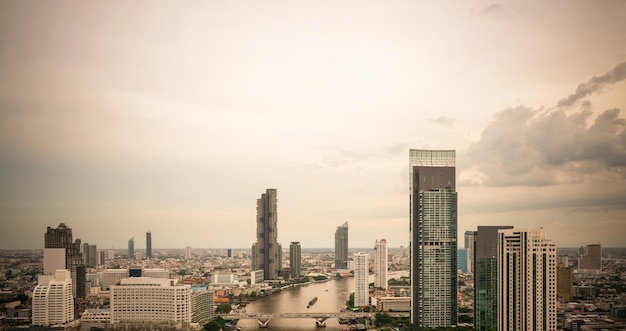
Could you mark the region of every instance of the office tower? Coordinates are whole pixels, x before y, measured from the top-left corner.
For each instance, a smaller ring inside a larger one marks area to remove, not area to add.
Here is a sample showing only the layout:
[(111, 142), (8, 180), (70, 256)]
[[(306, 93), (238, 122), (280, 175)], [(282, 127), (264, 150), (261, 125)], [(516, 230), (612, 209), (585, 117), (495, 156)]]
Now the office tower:
[(80, 252), (82, 253), (84, 265), (87, 266), (88, 266), (89, 262), (89, 244), (85, 242), (81, 244), (81, 248)]
[(457, 260), (458, 270), (464, 273), (468, 272), (468, 249), (466, 248), (460, 248), (462, 249), (458, 249)]
[(348, 223), (347, 221), (342, 225), (337, 227), (335, 234), (335, 269), (348, 269)]
[(497, 308), (498, 330), (517, 331), (538, 330), (555, 331), (556, 326), (556, 248), (545, 236), (545, 230), (541, 229), (506, 229), (498, 231), (497, 272)]
[(478, 226), (474, 239), (475, 244), (474, 251), (475, 255), (474, 264), (474, 328), (478, 331), (485, 331), (497, 328), (497, 263), (498, 231), (502, 229), (512, 229), (512, 226)]
[(83, 255), (77, 247), (81, 246), (80, 242), (73, 242), (72, 229), (68, 227), (63, 223), (60, 223), (58, 227), (56, 228), (47, 227), (47, 230), (45, 234), (45, 248), (61, 248), (65, 249), (65, 265), (64, 269), (70, 270), (72, 281), (72, 292), (75, 298), (84, 298), (86, 294), (86, 272)]
[(256, 236), (257, 240), (252, 249), (252, 270), (260, 269), (264, 271), (264, 280), (278, 279), (282, 265), (282, 247), (277, 241), (277, 189), (267, 189), (265, 193), (261, 195), (261, 198), (257, 199), (257, 209)]
[(301, 247), (300, 242), (291, 242), (290, 247), (290, 273), (292, 278), (296, 278), (300, 276), (301, 274)]
[(374, 274), (375, 272), (374, 284), (376, 288), (380, 288), (387, 289), (388, 254), (387, 243), (386, 239), (375, 240), (375, 267)]
[(106, 259), (105, 251), (101, 251), (99, 250), (96, 255), (97, 259), (96, 264), (97, 266), (104, 265), (105, 263), (105, 257)]
[(98, 265), (97, 260), (97, 246), (95, 245), (88, 245), (86, 250), (87, 254), (86, 255), (87, 257), (85, 265), (88, 267), (94, 267)]
[(232, 257), (232, 249), (228, 248), (230, 249), (227, 249), (227, 257), (230, 258)]
[(152, 258), (152, 243), (151, 232), (147, 232), (146, 235), (146, 256), (148, 259)]
[(214, 292), (209, 290), (206, 285), (196, 284), (198, 285), (191, 285), (192, 295), (192, 322), (200, 325), (204, 325), (215, 318)]
[(455, 188), (455, 150), (415, 150), (411, 149), (409, 166), (410, 178), (410, 221), (411, 243), (411, 323), (420, 328), (428, 327), (433, 328), (457, 325), (457, 195)]
[(476, 231), (466, 231), (464, 235), (465, 242), (465, 246), (464, 246), (467, 250), (467, 272), (470, 273), (474, 273), (473, 267), (474, 263), (475, 249), (475, 239)]
[(112, 285), (110, 288), (110, 319), (111, 323), (118, 323), (122, 321), (149, 321), (153, 322), (166, 321), (172, 321), (191, 322), (192, 312), (191, 302), (192, 298), (190, 285), (178, 285), (178, 279), (172, 279), (141, 277), (128, 278), (121, 279), (120, 285)]
[(73, 320), (74, 316), (74, 307), (72, 295), (72, 286), (71, 271), (64, 269), (54, 271), (54, 276), (50, 275), (39, 276), (38, 285), (33, 289), (32, 310), (32, 323), (36, 326), (46, 326), (66, 323)]
[(601, 260), (602, 262), (602, 250), (600, 244), (589, 244), (580, 248), (580, 255), (578, 263), (578, 268), (579, 272), (595, 272), (599, 273), (602, 269)]
[(185, 259), (189, 260), (190, 258), (191, 260), (191, 246), (186, 246), (185, 253)]
[(128, 257), (130, 260), (134, 260), (135, 259), (134, 242), (134, 237), (131, 237), (128, 242)]
[(560, 263), (557, 268), (557, 299), (561, 302), (567, 303), (571, 301), (574, 295), (573, 282), (573, 269), (565, 266)]
[(354, 295), (354, 305), (357, 307), (363, 307), (369, 305), (369, 284), (368, 280), (369, 268), (369, 254), (362, 252), (358, 252), (354, 254), (354, 282), (355, 286)]

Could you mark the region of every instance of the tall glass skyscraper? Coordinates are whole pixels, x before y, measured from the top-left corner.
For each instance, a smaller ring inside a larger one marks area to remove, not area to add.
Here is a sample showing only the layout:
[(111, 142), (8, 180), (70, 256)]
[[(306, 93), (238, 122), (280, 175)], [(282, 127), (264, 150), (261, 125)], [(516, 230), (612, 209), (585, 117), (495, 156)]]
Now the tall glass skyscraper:
[(135, 259), (134, 244), (134, 237), (131, 237), (128, 242), (128, 257), (130, 260), (134, 260)]
[(410, 192), (411, 270), (411, 323), (419, 327), (448, 327), (457, 324), (457, 195), (455, 189), (455, 150), (415, 150), (411, 149), (409, 154)]
[(342, 225), (337, 227), (335, 234), (335, 269), (348, 269), (348, 223), (347, 221)]
[(252, 266), (253, 270), (263, 269), (265, 280), (278, 279), (282, 265), (282, 247), (277, 241), (277, 189), (267, 189), (266, 193), (262, 194), (260, 199), (257, 199), (257, 222), (256, 233), (257, 240), (252, 247)]
[(292, 278), (296, 278), (300, 276), (302, 268), (301, 267), (301, 247), (300, 242), (291, 242), (290, 247), (290, 254), (289, 258), (290, 262), (290, 274)]
[(151, 232), (147, 232), (146, 235), (146, 256), (148, 259), (152, 258), (152, 247)]
[(474, 273), (473, 264), (474, 266), (475, 244), (475, 239), (476, 231), (466, 231), (464, 236), (465, 246), (464, 246), (467, 250), (467, 272), (472, 273)]
[(478, 226), (478, 231), (474, 232), (474, 251), (475, 255), (474, 264), (474, 326), (475, 330), (484, 331), (497, 328), (497, 254), (498, 230), (505, 229), (512, 229), (512, 226)]
[(86, 295), (86, 270), (84, 257), (77, 246), (73, 241), (72, 229), (68, 227), (63, 223), (60, 223), (58, 227), (56, 228), (47, 227), (47, 230), (45, 234), (45, 248), (65, 248), (65, 268), (70, 271), (72, 280), (72, 293), (75, 298), (84, 298)]

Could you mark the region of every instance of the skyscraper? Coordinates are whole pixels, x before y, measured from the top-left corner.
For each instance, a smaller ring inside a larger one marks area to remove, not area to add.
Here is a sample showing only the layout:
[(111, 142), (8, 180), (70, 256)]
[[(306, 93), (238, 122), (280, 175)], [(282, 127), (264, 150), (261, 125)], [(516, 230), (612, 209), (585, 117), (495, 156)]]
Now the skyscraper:
[(260, 199), (257, 199), (257, 209), (256, 236), (257, 240), (252, 249), (252, 270), (262, 269), (264, 272), (264, 280), (278, 279), (282, 265), (282, 247), (277, 241), (277, 189), (267, 189), (266, 193), (262, 194)]
[(56, 270), (54, 276), (50, 275), (39, 276), (38, 285), (33, 289), (32, 310), (32, 323), (36, 326), (46, 326), (65, 323), (73, 320), (74, 316), (74, 305), (72, 297), (72, 281), (70, 271), (65, 269)]
[(464, 247), (467, 249), (467, 272), (472, 273), (474, 273), (473, 264), (474, 264), (475, 246), (475, 239), (476, 231), (466, 231), (464, 235), (465, 245)]
[(375, 274), (374, 283), (375, 287), (380, 288), (386, 289), (388, 284), (387, 283), (388, 256), (387, 242), (385, 238), (380, 240), (376, 240), (375, 245), (375, 268), (374, 272)]
[(47, 230), (45, 234), (45, 248), (65, 248), (65, 269), (70, 270), (72, 281), (72, 292), (75, 298), (84, 298), (86, 294), (86, 272), (83, 254), (82, 255), (77, 247), (81, 244), (72, 242), (72, 229), (68, 227), (63, 223), (60, 223), (58, 227), (56, 228), (47, 227)]
[(146, 256), (148, 259), (152, 258), (152, 243), (151, 232), (147, 232), (146, 235)]
[(546, 239), (544, 229), (505, 229), (498, 232), (497, 271), (497, 308), (498, 330), (516, 331), (539, 330), (556, 331), (556, 247)]
[(185, 259), (191, 259), (192, 251), (192, 250), (191, 246), (186, 246), (185, 253)]
[(496, 329), (497, 325), (497, 264), (498, 230), (505, 229), (512, 229), (512, 226), (478, 226), (478, 231), (475, 232), (474, 240), (475, 244), (474, 251), (475, 255), (474, 264), (474, 329), (482, 331)]
[(369, 255), (364, 252), (358, 252), (354, 254), (354, 282), (355, 286), (354, 295), (354, 305), (358, 307), (367, 306), (369, 305), (369, 284), (368, 280), (369, 268)]
[(455, 190), (455, 150), (415, 150), (411, 149), (409, 153), (410, 193), (411, 270), (411, 323), (419, 327), (446, 327), (457, 324), (457, 194)]
[(348, 269), (348, 222), (346, 221), (342, 226), (338, 226), (335, 233), (335, 269)]
[(588, 244), (588, 245), (581, 247), (579, 259), (578, 264), (578, 268), (579, 272), (595, 272), (599, 273), (602, 269), (602, 250), (600, 244)]
[(134, 242), (134, 237), (131, 237), (128, 242), (128, 257), (130, 260), (134, 260), (135, 259)]
[(289, 256), (290, 264), (290, 273), (292, 278), (296, 278), (300, 276), (302, 268), (301, 267), (301, 247), (300, 242), (291, 242), (290, 247), (290, 258)]

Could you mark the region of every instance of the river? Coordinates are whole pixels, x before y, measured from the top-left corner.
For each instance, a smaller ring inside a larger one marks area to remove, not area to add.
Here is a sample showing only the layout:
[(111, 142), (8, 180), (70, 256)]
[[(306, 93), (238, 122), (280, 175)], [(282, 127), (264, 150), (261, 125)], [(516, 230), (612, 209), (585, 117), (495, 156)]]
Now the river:
[[(354, 291), (354, 278), (341, 278), (318, 283), (312, 283), (286, 289), (278, 293), (261, 298), (248, 304), (246, 308), (246, 313), (336, 313), (346, 308), (346, 302), (349, 298), (350, 293)], [(314, 319), (303, 318), (299, 319), (286, 318), (282, 319), (271, 319), (268, 328), (260, 330), (309, 330), (342, 331), (347, 326), (339, 324), (336, 318), (327, 319), (325, 328), (316, 327)], [(238, 322), (237, 326), (244, 330), (254, 330), (259, 329), (256, 319), (243, 319)], [(308, 309), (307, 305), (313, 297), (318, 297), (317, 302)], [(390, 274), (389, 278), (400, 278), (399, 274)], [(373, 275), (370, 275), (370, 281), (373, 282)]]

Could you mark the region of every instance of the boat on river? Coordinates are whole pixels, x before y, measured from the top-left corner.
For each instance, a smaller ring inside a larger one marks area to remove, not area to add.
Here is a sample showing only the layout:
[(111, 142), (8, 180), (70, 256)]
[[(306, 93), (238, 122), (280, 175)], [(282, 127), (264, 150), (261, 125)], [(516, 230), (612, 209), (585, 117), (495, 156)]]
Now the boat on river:
[(307, 306), (307, 308), (309, 308), (317, 302), (318, 298), (316, 297), (314, 297), (314, 298), (310, 300)]

